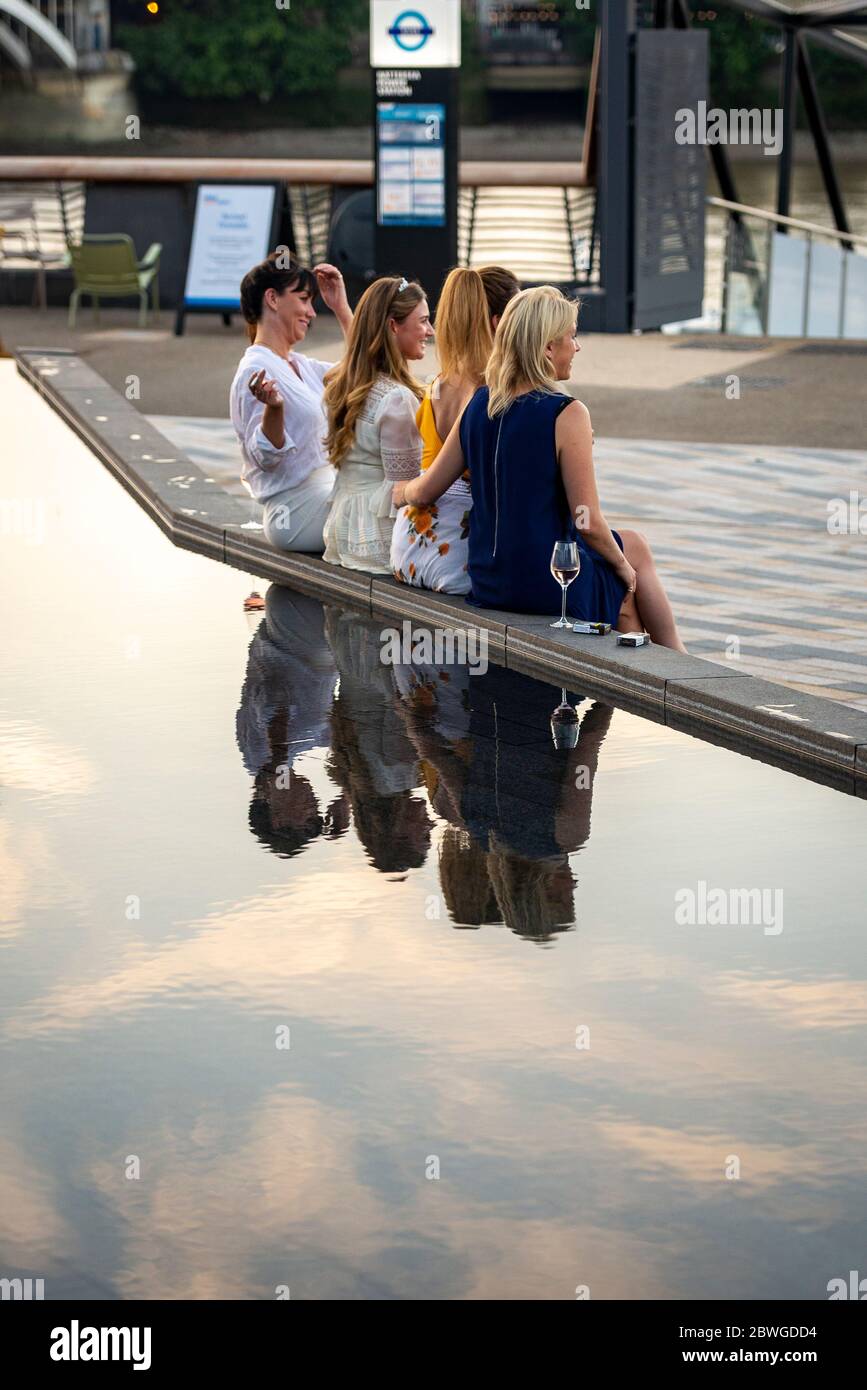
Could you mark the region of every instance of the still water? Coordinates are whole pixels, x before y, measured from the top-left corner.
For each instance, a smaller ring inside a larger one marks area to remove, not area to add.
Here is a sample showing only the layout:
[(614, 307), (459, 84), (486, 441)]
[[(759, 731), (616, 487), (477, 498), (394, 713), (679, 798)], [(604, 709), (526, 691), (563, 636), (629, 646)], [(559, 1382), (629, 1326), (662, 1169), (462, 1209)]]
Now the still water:
[[(2, 566), (0, 1034), (0, 1275), (45, 1278), (47, 1298), (273, 1298), (281, 1285), (305, 1299), (572, 1299), (581, 1285), (595, 1298), (825, 1298), (828, 1280), (863, 1267), (867, 1239), (864, 1188), (867, 991), (863, 874), (867, 804), (571, 692), (582, 722), (575, 750), (554, 749), (548, 720), (561, 690), (491, 666), (487, 673), (381, 665), (380, 624), (273, 587), (259, 626), (241, 611), (251, 578), (173, 548), (59, 420), (2, 364), (6, 427), (0, 495), (27, 505), (3, 537)], [(700, 886), (768, 889), (774, 914), (752, 925), (679, 925), (675, 897)]]

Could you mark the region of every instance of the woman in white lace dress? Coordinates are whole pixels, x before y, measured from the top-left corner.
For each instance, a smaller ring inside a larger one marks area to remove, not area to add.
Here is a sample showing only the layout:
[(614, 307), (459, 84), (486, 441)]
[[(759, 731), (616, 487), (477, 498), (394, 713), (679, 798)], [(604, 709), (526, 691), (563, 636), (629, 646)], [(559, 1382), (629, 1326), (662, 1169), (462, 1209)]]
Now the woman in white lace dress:
[(396, 510), (392, 503), (393, 483), (417, 477), (423, 445), (415, 421), (423, 389), (410, 372), (408, 362), (421, 359), (432, 333), (427, 299), (420, 285), (394, 276), (374, 281), (358, 302), (343, 361), (326, 376), (325, 405), (328, 423), (326, 450), (338, 474), (324, 531), (326, 561), (373, 574), (391, 574), (390, 545)]

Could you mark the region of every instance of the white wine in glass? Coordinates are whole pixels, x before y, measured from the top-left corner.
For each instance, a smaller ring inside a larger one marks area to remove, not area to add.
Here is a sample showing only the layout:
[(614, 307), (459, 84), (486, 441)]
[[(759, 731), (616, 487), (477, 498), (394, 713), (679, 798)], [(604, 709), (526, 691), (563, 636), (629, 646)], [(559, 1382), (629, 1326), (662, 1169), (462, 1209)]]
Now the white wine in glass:
[(562, 587), (562, 609), (560, 619), (550, 624), (551, 628), (570, 628), (572, 624), (566, 616), (567, 588), (580, 573), (580, 551), (576, 542), (559, 542), (554, 545), (551, 560), (551, 573)]

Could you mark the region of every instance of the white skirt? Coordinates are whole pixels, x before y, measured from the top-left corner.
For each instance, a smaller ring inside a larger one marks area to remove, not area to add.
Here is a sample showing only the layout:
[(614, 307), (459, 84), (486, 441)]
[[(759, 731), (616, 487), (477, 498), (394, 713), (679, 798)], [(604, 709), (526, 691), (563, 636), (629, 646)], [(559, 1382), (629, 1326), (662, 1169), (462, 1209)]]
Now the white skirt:
[(263, 504), (264, 511), (263, 520), (265, 536), (271, 545), (280, 550), (321, 553), (323, 546), (323, 528), (329, 512), (334, 482), (334, 470), (329, 466), (315, 470), (302, 484), (288, 488), (269, 497)]
[(392, 503), (393, 482), (384, 478), (381, 468), (365, 464), (346, 463), (338, 471), (329, 513), (324, 530), (324, 560), (348, 568), (386, 575), (391, 572), (390, 553), (393, 525), (397, 513)]
[(470, 592), (470, 581), (467, 573), (469, 516), (472, 500), (469, 484), (460, 478), (436, 503), (426, 507), (405, 507), (398, 514), (394, 524), (390, 551), (391, 569), (395, 578), (404, 583), (438, 592), (463, 595)]

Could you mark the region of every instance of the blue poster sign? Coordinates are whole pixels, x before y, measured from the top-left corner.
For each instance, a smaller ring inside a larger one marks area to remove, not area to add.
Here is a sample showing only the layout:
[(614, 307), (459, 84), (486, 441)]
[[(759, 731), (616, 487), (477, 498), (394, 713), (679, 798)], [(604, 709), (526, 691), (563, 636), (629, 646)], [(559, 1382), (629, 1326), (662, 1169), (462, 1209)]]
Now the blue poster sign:
[(446, 221), (445, 168), (445, 105), (438, 103), (381, 102), (376, 105), (379, 159), (378, 220), (379, 225), (444, 226)]

